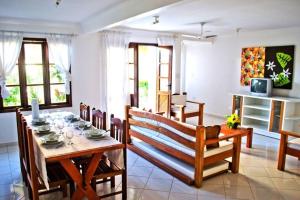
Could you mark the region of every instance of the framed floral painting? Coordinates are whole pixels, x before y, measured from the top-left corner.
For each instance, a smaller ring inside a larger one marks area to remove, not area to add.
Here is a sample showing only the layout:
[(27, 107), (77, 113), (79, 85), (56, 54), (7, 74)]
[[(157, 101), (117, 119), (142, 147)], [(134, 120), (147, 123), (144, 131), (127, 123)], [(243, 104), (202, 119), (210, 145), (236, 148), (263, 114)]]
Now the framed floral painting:
[(242, 49), (241, 60), (241, 75), (240, 82), (242, 86), (245, 86), (250, 85), (250, 79), (253, 78), (262, 78), (264, 77), (265, 63), (265, 47), (251, 47), (249, 48), (244, 48)]

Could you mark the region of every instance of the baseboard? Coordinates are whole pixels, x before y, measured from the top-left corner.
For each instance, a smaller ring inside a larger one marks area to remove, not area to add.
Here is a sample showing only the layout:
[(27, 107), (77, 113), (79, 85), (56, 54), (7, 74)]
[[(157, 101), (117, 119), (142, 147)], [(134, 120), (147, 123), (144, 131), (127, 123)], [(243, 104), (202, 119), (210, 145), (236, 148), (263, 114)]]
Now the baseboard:
[(0, 143), (0, 147), (11, 146), (19, 145), (18, 144), (18, 142), (9, 142), (7, 143)]
[(209, 116), (219, 118), (224, 119), (226, 118), (222, 115), (213, 113), (204, 113), (204, 115), (208, 115)]

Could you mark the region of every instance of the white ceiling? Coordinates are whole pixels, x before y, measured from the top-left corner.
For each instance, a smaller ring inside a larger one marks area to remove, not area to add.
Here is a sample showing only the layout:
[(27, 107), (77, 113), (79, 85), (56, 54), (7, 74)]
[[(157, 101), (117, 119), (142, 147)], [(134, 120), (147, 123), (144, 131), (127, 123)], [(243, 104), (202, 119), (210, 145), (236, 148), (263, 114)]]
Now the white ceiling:
[(103, 11), (116, 5), (127, 0), (61, 0), (60, 6), (56, 7), (55, 0), (0, 0), (0, 17), (10, 18), (9, 17), (22, 19), (41, 20), (78, 23), (89, 17), (95, 13)]
[(195, 34), (199, 34), (200, 30), (200, 24), (189, 24), (192, 23), (205, 21), (209, 23), (203, 28), (207, 31), (206, 35), (215, 34), (223, 34), (236, 31), (237, 27), (244, 31), (271, 29), (294, 27), (300, 27), (300, 0), (250, 0), (252, 1), (236, 0), (187, 0), (167, 9), (162, 10), (155, 14), (160, 16), (160, 23), (155, 25), (152, 24), (153, 20), (153, 15), (144, 17), (137, 20), (127, 22), (121, 25), (129, 28), (149, 30), (175, 32)]
[[(25, 25), (34, 23), (41, 24), (51, 22), (75, 24), (85, 28), (91, 31), (96, 31), (113, 24), (117, 23), (122, 27), (147, 30), (172, 32), (196, 34), (200, 34), (200, 24), (190, 24), (204, 21), (209, 23), (204, 26), (207, 35), (232, 33), (238, 28), (244, 31), (271, 29), (294, 27), (300, 27), (300, 0), (253, 0), (249, 1), (241, 0), (145, 0), (61, 0), (61, 3), (57, 8), (55, 4), (56, 0), (0, 0), (0, 26), (5, 21), (12, 23), (8, 19), (24, 20)], [(160, 15), (160, 23), (155, 25), (152, 24), (154, 15)], [(157, 9), (163, 7), (165, 9)]]

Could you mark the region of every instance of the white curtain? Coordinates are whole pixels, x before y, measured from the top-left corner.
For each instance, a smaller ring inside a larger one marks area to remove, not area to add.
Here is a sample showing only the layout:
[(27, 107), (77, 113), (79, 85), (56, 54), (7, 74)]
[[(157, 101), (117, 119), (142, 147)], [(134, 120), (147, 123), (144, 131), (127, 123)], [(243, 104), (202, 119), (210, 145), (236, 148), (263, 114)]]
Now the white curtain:
[(9, 32), (0, 32), (0, 80), (1, 94), (2, 98), (6, 98), (10, 95), (9, 92), (6, 87), (6, 77), (10, 75), (16, 64), (20, 51), (22, 44), (23, 38), (23, 34), (21, 33)]
[(62, 74), (64, 79), (65, 85), (65, 92), (66, 94), (70, 94), (70, 87), (71, 75), (70, 70), (71, 62), (70, 64), (71, 57), (70, 59), (71, 41), (71, 36), (54, 34), (49, 34), (51, 35), (47, 36), (47, 41), (50, 55), (51, 55), (54, 60), (55, 64), (57, 68)]
[(101, 105), (101, 109), (106, 110), (109, 115), (114, 113), (115, 117), (124, 118), (124, 111), (125, 105), (129, 104), (129, 92), (128, 85), (129, 81), (128, 72), (128, 40), (129, 36), (127, 33), (112, 31), (105, 31), (100, 33), (100, 43), (101, 75)]

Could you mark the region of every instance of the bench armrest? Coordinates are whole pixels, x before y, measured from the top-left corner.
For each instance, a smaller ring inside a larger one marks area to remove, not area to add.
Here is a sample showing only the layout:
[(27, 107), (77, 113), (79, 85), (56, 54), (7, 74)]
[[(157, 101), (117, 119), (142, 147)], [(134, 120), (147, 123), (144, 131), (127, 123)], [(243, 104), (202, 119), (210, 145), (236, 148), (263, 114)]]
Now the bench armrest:
[(281, 130), (280, 133), (281, 134), (289, 136), (291, 136), (295, 137), (300, 138), (300, 133), (293, 132)]
[(205, 103), (193, 101), (187, 100), (186, 102), (200, 105), (204, 105)]
[(242, 133), (234, 133), (230, 134), (227, 134), (218, 138), (213, 139), (209, 139), (205, 140), (205, 145), (213, 144), (219, 142), (223, 140), (227, 140), (231, 138), (236, 138), (234, 137), (242, 136)]

